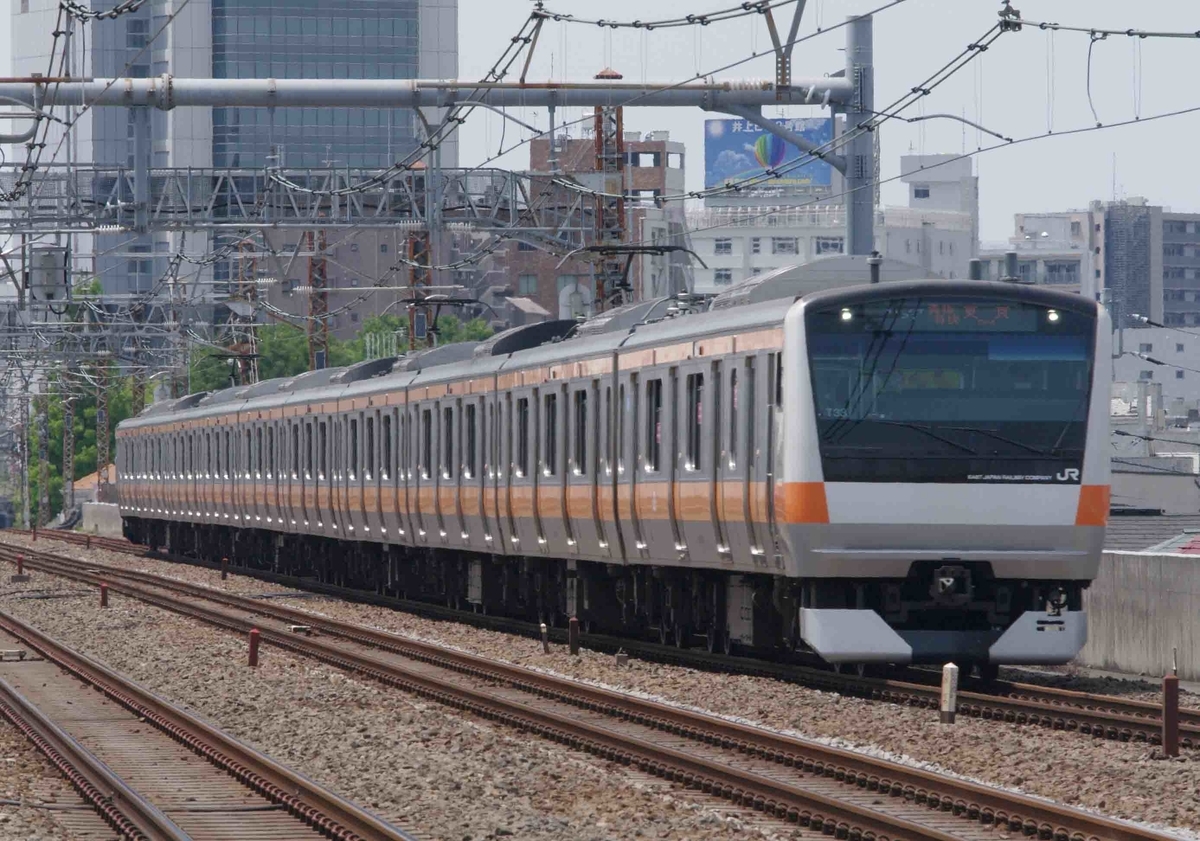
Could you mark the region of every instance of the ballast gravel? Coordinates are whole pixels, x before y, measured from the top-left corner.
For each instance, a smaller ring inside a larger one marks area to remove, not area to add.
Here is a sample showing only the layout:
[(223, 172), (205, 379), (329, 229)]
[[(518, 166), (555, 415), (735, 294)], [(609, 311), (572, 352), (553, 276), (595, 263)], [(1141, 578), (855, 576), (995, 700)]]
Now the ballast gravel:
[[(114, 834), (108, 831), (98, 816), (92, 817), (89, 809), (68, 783), (40, 752), (5, 719), (0, 724), (0, 839), (32, 841), (78, 841), (115, 838)], [(75, 830), (82, 827), (83, 834)]]
[[(35, 599), (11, 586), (0, 597), (0, 608), (113, 668), (168, 699), (183, 704), (230, 733), (422, 839), (461, 841), (502, 838), (607, 841), (619, 839), (787, 839), (803, 837), (799, 829), (686, 791), (659, 780), (374, 683), (359, 680), (332, 668), (264, 646), (258, 669), (246, 667), (246, 640), (114, 594), (104, 610), (93, 593), (81, 595), (78, 587), (37, 573), (27, 588)], [(0, 839), (9, 838), (0, 822)]]
[[(1200, 831), (1200, 751), (1187, 751), (1176, 760), (1161, 758), (1158, 749), (1142, 744), (1092, 739), (1073, 733), (960, 717), (955, 726), (940, 725), (936, 711), (915, 709), (802, 688), (763, 677), (711, 673), (632, 659), (619, 667), (612, 656), (586, 650), (574, 658), (558, 645), (546, 656), (537, 641), (451, 622), (430, 620), (378, 607), (300, 595), (273, 601), (341, 620), (360, 623), (532, 667), (738, 718), (745, 721), (923, 765), (1120, 818), (1145, 822), (1195, 838)], [(43, 541), (61, 554), (156, 573), (245, 595), (281, 594), (296, 591), (233, 574), (223, 583), (217, 571)], [(392, 693), (357, 683), (361, 696), (349, 707), (355, 720), (400, 703)], [(244, 714), (244, 724), (263, 723), (256, 710), (271, 709), (248, 699), (231, 699), (232, 708)], [(205, 647), (228, 652), (231, 640), (204, 630)], [(319, 667), (298, 663), (287, 668), (304, 675), (320, 671)], [(1070, 688), (1086, 689), (1088, 679), (1067, 677)], [(330, 685), (355, 684), (350, 678), (327, 676)], [(278, 669), (284, 655), (271, 651), (272, 669)], [(508, 738), (484, 725), (477, 725), (499, 741)], [(2, 540), (22, 544), (28, 539), (4, 534)], [(545, 787), (521, 788), (526, 799)], [(436, 710), (437, 720), (452, 718), (451, 712)], [(537, 743), (517, 736), (526, 751)], [(328, 722), (326, 726), (342, 730), (349, 723)], [(404, 701), (404, 709), (420, 708), (420, 702)], [(1031, 682), (1031, 674), (1023, 672), (1012, 677)], [(632, 797), (623, 788), (609, 797)], [(1149, 685), (1125, 690), (1149, 693)], [(267, 730), (279, 730), (268, 716)], [(1194, 696), (1183, 700), (1185, 705), (1196, 705)], [(1061, 684), (1065, 676), (1056, 674), (1051, 680)], [(310, 754), (305, 758), (320, 763), (320, 757)], [(225, 705), (213, 698), (217, 710)], [(444, 736), (432, 741), (445, 745)]]

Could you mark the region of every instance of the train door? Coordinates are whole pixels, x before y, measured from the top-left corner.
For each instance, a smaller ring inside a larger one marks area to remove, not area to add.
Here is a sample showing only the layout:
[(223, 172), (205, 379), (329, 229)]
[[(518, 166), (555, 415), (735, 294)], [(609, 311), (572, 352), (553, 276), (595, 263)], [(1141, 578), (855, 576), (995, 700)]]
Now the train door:
[(763, 501), (765, 494), (765, 473), (762, 448), (766, 424), (765, 419), (767, 412), (765, 383), (760, 380), (764, 361), (761, 355), (748, 358), (746, 372), (746, 400), (747, 444), (746, 449), (744, 509), (749, 531), (750, 544), (749, 555), (754, 566), (762, 566), (766, 541), (765, 521)]
[(568, 450), (565, 477), (567, 483), (566, 496), (567, 523), (574, 552), (590, 556), (605, 554), (601, 549), (602, 533), (599, 527), (596, 486), (597, 476), (596, 455), (600, 445), (596, 420), (597, 386), (595, 381), (583, 381), (571, 387), (568, 392), (565, 442)]
[(621, 478), (618, 502), (618, 522), (622, 530), (627, 560), (640, 560), (648, 557), (648, 544), (645, 538), (645, 527), (638, 502), (641, 486), (643, 443), (644, 411), (641, 391), (643, 384), (641, 377), (635, 373), (630, 373), (626, 381), (619, 386), (619, 408), (617, 419), (618, 445), (617, 449), (618, 469)]
[(510, 548), (519, 553), (519, 533), (514, 503), (515, 479), (517, 472), (517, 458), (518, 452), (515, 427), (517, 419), (515, 399), (511, 391), (505, 391), (504, 402), (499, 423), (502, 451), (498, 470), (502, 471), (500, 478), (502, 486), (498, 492), (498, 502), (501, 507), (502, 537), (506, 550)]
[(677, 423), (675, 405), (677, 370), (672, 367), (667, 372), (646, 373), (641, 391), (642, 415), (639, 433), (640, 449), (638, 469), (640, 474), (634, 502), (642, 537), (649, 557), (661, 561), (675, 562), (680, 543), (676, 533), (673, 494), (675, 455), (674, 428)]
[(753, 421), (753, 414), (746, 399), (748, 388), (748, 372), (753, 370), (751, 360), (729, 358), (721, 385), (722, 399), (719, 411), (721, 416), (721, 430), (714, 443), (718, 461), (717, 478), (717, 508), (716, 519), (722, 531), (718, 539), (718, 553), (721, 564), (725, 565), (748, 561), (751, 543), (747, 501), (748, 484), (747, 476), (749, 428)]
[(544, 550), (555, 555), (565, 555), (576, 550), (568, 514), (568, 489), (566, 463), (567, 438), (566, 433), (568, 409), (567, 402), (568, 392), (566, 384), (549, 383), (542, 389), (541, 402), (540, 469), (538, 479), (537, 510)]
[(429, 532), (436, 524), (433, 506), (433, 478), (435, 470), (434, 461), (436, 454), (434, 447), (434, 410), (431, 404), (424, 402), (418, 405), (414, 413), (416, 424), (414, 439), (417, 445), (417, 464), (415, 488), (415, 522), (417, 542), (429, 543)]
[(719, 433), (719, 413), (714, 410), (720, 385), (719, 363), (688, 365), (682, 369), (678, 428), (680, 461), (675, 494), (678, 531), (686, 548), (687, 563), (692, 566), (711, 566), (718, 563), (714, 491), (715, 463), (712, 441)]
[(497, 392), (493, 389), (486, 393), (481, 403), (481, 481), (482, 495), (480, 508), (484, 542), (487, 550), (496, 553), (504, 552), (502, 533), (499, 517), (498, 495), (499, 467), (501, 455), (497, 406)]
[(435, 414), (433, 426), (434, 442), (434, 461), (433, 480), (434, 484), (433, 507), (438, 540), (442, 543), (446, 543), (448, 536), (448, 523), (453, 515), (453, 497), (454, 419), (452, 401), (448, 400), (443, 401), (439, 400), (433, 404)]
[(465, 400), (459, 400), (461, 450), (458, 502), (459, 513), (464, 542), (483, 549), (483, 535), (486, 529), (483, 508), (483, 481), (481, 467), (481, 431), (483, 412), (483, 399), (474, 395), (468, 395)]

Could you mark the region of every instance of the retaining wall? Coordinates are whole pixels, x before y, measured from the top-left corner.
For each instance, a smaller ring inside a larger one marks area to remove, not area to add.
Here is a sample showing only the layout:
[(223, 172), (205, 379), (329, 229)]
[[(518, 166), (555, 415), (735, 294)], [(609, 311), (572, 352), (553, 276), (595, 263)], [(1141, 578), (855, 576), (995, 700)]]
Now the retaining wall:
[(104, 503), (83, 503), (83, 513), (82, 530), (87, 533), (111, 537), (119, 537), (123, 536), (122, 527), (122, 522), (118, 506), (114, 504)]
[(1200, 556), (1173, 554), (1104, 552), (1098, 577), (1084, 594), (1089, 626), (1088, 641), (1076, 661), (1083, 665), (1123, 672), (1160, 676), (1171, 666), (1172, 647), (1178, 650), (1179, 677), (1192, 680), (1200, 679)]

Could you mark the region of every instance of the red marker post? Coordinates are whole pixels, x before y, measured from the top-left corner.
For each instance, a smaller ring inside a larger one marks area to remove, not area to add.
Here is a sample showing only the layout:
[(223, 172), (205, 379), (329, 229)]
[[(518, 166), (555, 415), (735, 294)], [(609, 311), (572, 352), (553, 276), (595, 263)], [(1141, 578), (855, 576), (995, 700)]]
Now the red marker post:
[(249, 633), (249, 642), (248, 665), (251, 667), (257, 667), (259, 658), (260, 632), (258, 628), (253, 628)]
[(108, 608), (108, 587), (107, 583), (100, 583), (100, 608)]
[(17, 575), (24, 575), (24, 563), (25, 557), (22, 553), (17, 556)]
[(1173, 664), (1172, 673), (1165, 675), (1163, 679), (1162, 724), (1162, 742), (1164, 754), (1169, 757), (1179, 757), (1179, 680), (1177, 672), (1177, 652), (1173, 648)]
[(228, 564), (228, 557), (222, 557), (220, 564), (220, 570), (221, 580), (227, 580)]

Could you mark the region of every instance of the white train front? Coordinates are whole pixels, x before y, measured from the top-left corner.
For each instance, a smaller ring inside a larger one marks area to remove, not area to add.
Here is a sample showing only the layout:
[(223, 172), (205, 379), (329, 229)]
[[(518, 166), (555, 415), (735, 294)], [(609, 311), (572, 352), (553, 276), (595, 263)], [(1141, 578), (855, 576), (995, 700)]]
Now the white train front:
[(590, 627), (718, 647), (812, 650), (831, 663), (959, 662), (992, 671), (1000, 663), (1065, 663), (1087, 639), (1081, 593), (1097, 572), (1108, 509), (1108, 318), (1094, 301), (1015, 283), (887, 280), (880, 284), (814, 292), (785, 274), (745, 284), (718, 298), (706, 312), (688, 314), (668, 300), (638, 304), (579, 325), (561, 322), (516, 329), (491, 340), (157, 404), (118, 429), (119, 499), (129, 538), (176, 551), (345, 584), (549, 621), (577, 615)]

